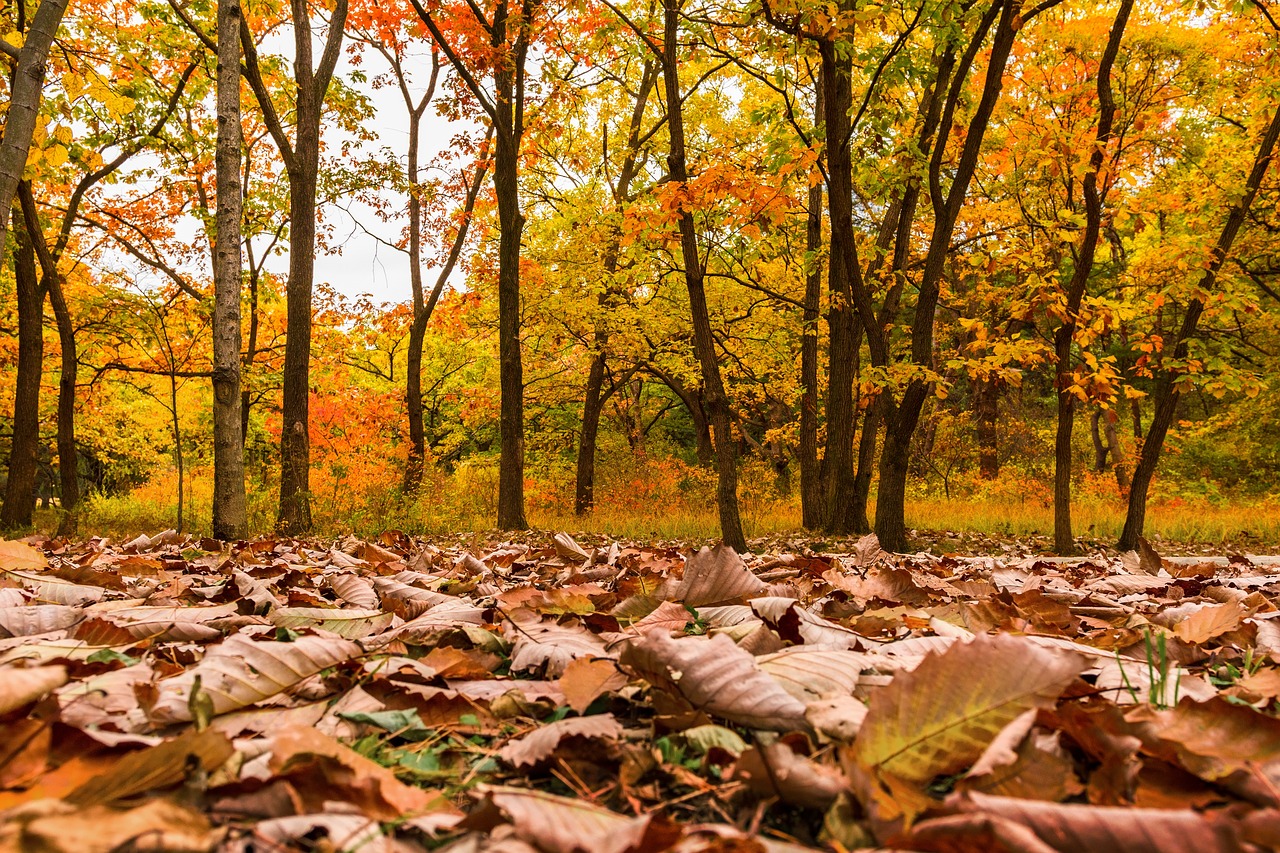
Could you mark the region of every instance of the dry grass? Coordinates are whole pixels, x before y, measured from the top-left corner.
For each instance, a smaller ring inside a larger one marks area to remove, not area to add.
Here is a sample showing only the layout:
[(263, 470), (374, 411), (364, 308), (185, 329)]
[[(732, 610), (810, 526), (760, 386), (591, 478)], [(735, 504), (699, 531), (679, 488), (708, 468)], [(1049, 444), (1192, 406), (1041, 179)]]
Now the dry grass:
[[(372, 536), (389, 528), (415, 534), (436, 535), (488, 530), (493, 526), (493, 495), (497, 488), (479, 475), (435, 479), (416, 500), (404, 501), (396, 483), (370, 484), (369, 489), (318, 491), (312, 504), (318, 534)], [(593, 514), (580, 518), (571, 513), (571, 500), (548, 492), (530, 502), (528, 521), (539, 530), (559, 530), (633, 540), (714, 540), (718, 535), (718, 517), (708, 489), (696, 488), (682, 492), (657, 490), (640, 501), (604, 500)], [(1153, 503), (1147, 519), (1147, 536), (1171, 542), (1254, 551), (1280, 550), (1280, 504), (1273, 502), (1227, 505), (1179, 500)], [(951, 531), (1015, 537), (1052, 535), (1052, 508), (1039, 498), (1012, 500), (1003, 496), (984, 499), (917, 498), (907, 501), (907, 526), (922, 531)], [(81, 536), (108, 536), (117, 540), (176, 526), (176, 480), (162, 476), (127, 496), (90, 498), (78, 523)], [(798, 501), (748, 494), (742, 500), (743, 523), (749, 539), (801, 533)], [(1090, 496), (1073, 506), (1073, 524), (1077, 535), (1099, 542), (1113, 542), (1120, 533), (1125, 511), (1121, 501)], [(201, 534), (208, 531), (212, 479), (200, 470), (188, 483), (185, 530)], [(250, 526), (255, 531), (268, 531), (274, 522), (275, 489), (265, 487), (250, 494)], [(36, 529), (50, 532), (58, 526), (56, 510), (38, 511)]]

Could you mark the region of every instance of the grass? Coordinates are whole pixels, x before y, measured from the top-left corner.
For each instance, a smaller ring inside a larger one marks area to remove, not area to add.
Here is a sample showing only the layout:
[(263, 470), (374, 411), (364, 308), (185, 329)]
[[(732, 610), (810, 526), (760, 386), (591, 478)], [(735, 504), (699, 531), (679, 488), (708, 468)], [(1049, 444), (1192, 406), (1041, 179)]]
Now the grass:
[[(396, 483), (324, 484), (312, 498), (317, 534), (373, 536), (389, 528), (420, 535), (439, 535), (491, 530), (496, 485), (484, 470), (433, 479), (416, 499), (405, 501)], [(528, 520), (534, 528), (648, 541), (707, 541), (719, 537), (718, 516), (707, 484), (678, 487), (671, 482), (657, 482), (637, 493), (632, 482), (624, 488), (601, 489), (597, 510), (585, 518), (573, 515), (571, 496), (539, 485), (529, 488)], [(1273, 502), (1220, 504), (1182, 499), (1152, 503), (1147, 520), (1147, 537), (1164, 542), (1258, 552), (1280, 550), (1280, 506)], [(1000, 497), (956, 499), (917, 497), (907, 501), (906, 525), (922, 532), (947, 531), (1002, 537), (1048, 537), (1053, 531), (1052, 508), (1039, 499)], [(117, 541), (176, 527), (176, 481), (162, 476), (127, 495), (91, 497), (85, 502), (78, 525), (80, 536), (109, 536)], [(803, 535), (798, 501), (744, 488), (740, 505), (748, 538)], [(1073, 505), (1073, 525), (1078, 537), (1106, 545), (1117, 540), (1124, 520), (1124, 506), (1119, 500), (1089, 496)], [(212, 477), (200, 469), (187, 482), (184, 530), (198, 534), (208, 532)], [(268, 484), (250, 492), (250, 529), (268, 532), (274, 523), (276, 490)], [(58, 510), (39, 510), (35, 529), (51, 533), (57, 526)]]

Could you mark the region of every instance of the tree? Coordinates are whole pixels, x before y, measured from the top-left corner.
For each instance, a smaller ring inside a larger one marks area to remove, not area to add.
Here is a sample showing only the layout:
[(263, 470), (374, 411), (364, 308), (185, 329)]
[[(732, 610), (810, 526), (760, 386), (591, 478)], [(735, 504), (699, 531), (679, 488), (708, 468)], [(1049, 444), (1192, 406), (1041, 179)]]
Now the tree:
[(287, 290), (288, 324), (283, 373), (283, 422), (280, 447), (281, 473), (277, 525), (283, 532), (302, 533), (311, 529), (309, 416), (312, 298), (315, 268), (317, 197), (322, 111), (339, 56), (348, 9), (348, 0), (338, 0), (328, 22), (328, 29), (318, 63), (314, 56), (311, 10), (308, 0), (290, 0), (295, 51), (293, 100), (294, 137), (291, 141), (265, 79), (251, 27), (245, 15), (240, 18), (241, 45), (244, 56), (243, 72), (285, 165), (289, 180), (290, 260)]
[(1116, 107), (1111, 75), (1133, 4), (1131, 0), (1121, 1), (1097, 70), (1098, 118), (1096, 136), (1082, 184), (1086, 220), (1076, 254), (1074, 270), (1065, 291), (1065, 316), (1054, 337), (1055, 361), (1055, 386), (1057, 393), (1057, 425), (1055, 439), (1054, 520), (1054, 543), (1056, 552), (1063, 555), (1075, 552), (1071, 521), (1072, 437), (1075, 399), (1074, 386), (1069, 380), (1072, 346), (1077, 324), (1077, 318), (1092, 272), (1101, 229), (1104, 187), (1099, 187), (1099, 176), (1112, 141)]
[(241, 385), (241, 227), (242, 207), (241, 184), (240, 53), (241, 8), (238, 0), (217, 0), (217, 128), (216, 171), (217, 222), (214, 249), (213, 373), (214, 409), (214, 485), (212, 515), (213, 536), (223, 539), (237, 539), (247, 534), (247, 509), (245, 483)]
[(1219, 277), (1276, 153), (1277, 142), (1280, 137), (1280, 109), (1272, 105), (1269, 109), (1271, 116), (1264, 130), (1241, 196), (1231, 207), (1191, 299), (1188, 303), (1174, 339), (1169, 361), (1157, 373), (1154, 397), (1154, 410), (1133, 475), (1124, 527), (1116, 547), (1122, 550), (1134, 550), (1144, 530), (1149, 489), (1157, 467), (1165, 440), (1172, 425), (1179, 401), (1184, 391), (1183, 380), (1191, 345), (1207, 301), (1217, 288)]
[[(519, 177), (521, 151), (526, 129), (526, 104), (527, 62), (544, 9), (542, 0), (496, 0), (490, 12), (471, 2), (465, 10), (448, 9), (437, 2), (412, 0), (413, 6), (470, 94), (488, 116), (494, 131), (493, 181), (499, 218), (498, 290), (500, 387), (501, 396), (499, 481), (497, 525), (500, 529), (526, 529), (524, 490), (524, 384), (520, 337), (520, 241), (526, 218), (521, 211)], [(492, 79), (492, 92), (484, 86), (472, 68), (486, 72)], [(464, 46), (467, 30), (480, 35), (469, 46), (476, 52), (469, 56)], [(447, 37), (439, 19), (444, 13), (456, 29)]]
[(10, 83), (10, 98), (3, 131), (0, 135), (0, 258), (3, 253), (13, 201), (27, 161), (39, 113), (49, 51), (68, 4), (68, 0), (41, 0), (29, 28), (25, 24), (25, 2), (16, 3), (16, 30), (23, 35), (23, 47), (16, 48), (6, 41), (0, 41), (0, 49), (15, 63)]

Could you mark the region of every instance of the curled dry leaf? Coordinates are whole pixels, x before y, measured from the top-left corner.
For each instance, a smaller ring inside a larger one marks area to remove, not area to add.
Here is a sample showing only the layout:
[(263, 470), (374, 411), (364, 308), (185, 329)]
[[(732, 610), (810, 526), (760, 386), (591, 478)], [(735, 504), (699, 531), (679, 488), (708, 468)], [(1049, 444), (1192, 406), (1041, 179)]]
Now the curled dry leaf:
[(820, 764), (796, 752), (783, 740), (776, 740), (766, 745), (753, 747), (744, 752), (734, 767), (731, 779), (745, 783), (756, 796), (763, 798), (778, 798), (785, 802), (813, 809), (826, 810), (848, 786), (848, 781), (837, 768)]
[(664, 583), (657, 593), (657, 597), (665, 600), (682, 602), (694, 607), (734, 601), (758, 594), (765, 588), (765, 584), (751, 572), (738, 554), (729, 546), (721, 544), (711, 548), (704, 547), (686, 561), (682, 578)]
[(373, 584), (369, 581), (352, 572), (341, 572), (327, 577), (325, 583), (340, 599), (355, 608), (366, 610), (373, 610), (378, 608), (379, 600)]
[(318, 628), (349, 639), (358, 639), (380, 632), (389, 627), (394, 617), (392, 613), (375, 610), (345, 610), (309, 607), (284, 607), (273, 610), (270, 616), (271, 623), (279, 627), (293, 629)]
[(5, 714), (43, 697), (66, 683), (68, 678), (66, 666), (38, 666), (29, 668), (14, 666), (2, 666), (0, 670), (0, 714)]
[(566, 704), (579, 714), (583, 714), (595, 699), (609, 691), (618, 689), (626, 684), (627, 678), (618, 670), (616, 662), (609, 659), (596, 659), (580, 657), (569, 662), (557, 682), (564, 695)]
[(0, 540), (0, 570), (8, 572), (45, 569), (49, 563), (43, 553), (24, 542), (9, 540)]
[(253, 835), (270, 843), (305, 849), (330, 849), (340, 851), (359, 851), (363, 853), (394, 853), (395, 848), (383, 834), (379, 822), (363, 816), (344, 814), (306, 814), (274, 818), (257, 822), (253, 828)]
[(607, 657), (605, 645), (599, 637), (578, 624), (561, 624), (553, 620), (544, 620), (532, 611), (520, 609), (507, 614), (506, 636), (512, 643), (511, 671), (516, 672), (543, 671), (548, 678), (556, 678), (562, 675), (570, 661), (584, 657)]
[(278, 731), (272, 741), (269, 767), (273, 773), (286, 776), (307, 806), (316, 811), (322, 810), (325, 803), (336, 798), (350, 803), (368, 817), (382, 822), (430, 812), (454, 812), (444, 796), (402, 783), (391, 770), (368, 759), (330, 737), (310, 728), (291, 726)]
[(776, 680), (758, 667), (754, 658), (723, 635), (708, 638), (694, 637), (677, 640), (659, 632), (629, 641), (621, 660), (659, 687), (670, 685), (695, 708), (731, 721), (754, 728), (780, 731), (803, 730), (807, 727), (804, 704), (793, 696)]
[(996, 635), (954, 645), (945, 652), (927, 657), (914, 671), (898, 674), (890, 685), (871, 695), (867, 715), (849, 756), (866, 773), (892, 785), (894, 779), (918, 791), (936, 776), (957, 773), (972, 766), (1000, 731), (1025, 711), (1049, 706), (1086, 666), (1080, 655), (1044, 648), (1028, 640), (1008, 635)]
[(529, 734), (511, 741), (502, 748), (499, 754), (502, 759), (517, 769), (538, 765), (552, 756), (562, 741), (568, 738), (579, 738), (591, 740), (618, 741), (623, 735), (622, 727), (610, 713), (586, 717), (571, 717), (540, 726)]
[(201, 691), (207, 695), (212, 704), (212, 714), (218, 715), (254, 704), (284, 691), (324, 669), (359, 656), (363, 653), (362, 647), (353, 641), (333, 637), (303, 636), (293, 642), (255, 641), (242, 634), (235, 634), (211, 649), (200, 663), (177, 676), (158, 682), (158, 698), (148, 713), (157, 724), (191, 721), (190, 694), (196, 678), (201, 678)]
[[(1050, 850), (1065, 851), (1123, 850), (1127, 853), (1165, 853), (1172, 850), (1185, 850), (1200, 853), (1242, 853), (1249, 848), (1243, 836), (1245, 827), (1241, 822), (1225, 818), (1216, 820), (1189, 810), (1174, 810), (1070, 805), (975, 794), (959, 795), (950, 805), (963, 815), (989, 815), (1031, 830)], [(920, 825), (916, 833), (927, 832), (929, 821)]]
[[(135, 808), (122, 811), (99, 805), (75, 810), (55, 802), (43, 808), (45, 812), (28, 820), (29, 813), (10, 814), (9, 818), (20, 826), (16, 849), (33, 853), (109, 853), (120, 850), (152, 850), (170, 853), (205, 853), (215, 847), (225, 834), (225, 830), (212, 829), (204, 815), (164, 799), (152, 799)], [(42, 803), (32, 803), (31, 807), (40, 807)]]
[(69, 628), (84, 618), (84, 612), (81, 608), (55, 604), (18, 606), (0, 608), (0, 637), (15, 637), (42, 634)]
[(234, 752), (231, 743), (223, 734), (209, 730), (201, 732), (190, 730), (176, 739), (124, 756), (108, 771), (99, 775), (77, 788), (65, 797), (66, 801), (81, 806), (108, 805), (146, 793), (172, 787), (184, 781), (197, 767), (207, 772), (223, 764)]
[(631, 818), (607, 810), (580, 800), (561, 797), (530, 790), (504, 787), (484, 788), (485, 801), (482, 808), (467, 818), (462, 826), (489, 829), (507, 820), (519, 838), (534, 845), (545, 853), (623, 853), (627, 851), (664, 851), (679, 835), (679, 830), (647, 815)]

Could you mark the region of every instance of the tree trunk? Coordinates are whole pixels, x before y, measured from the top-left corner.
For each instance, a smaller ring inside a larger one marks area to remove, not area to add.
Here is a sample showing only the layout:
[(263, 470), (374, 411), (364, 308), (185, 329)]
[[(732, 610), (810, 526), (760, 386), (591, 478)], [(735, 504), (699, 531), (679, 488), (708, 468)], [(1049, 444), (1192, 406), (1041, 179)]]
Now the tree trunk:
[(1130, 486), (1130, 481), (1126, 465), (1126, 460), (1118, 438), (1116, 425), (1118, 417), (1115, 411), (1107, 410), (1102, 417), (1106, 442), (1110, 454), (1118, 488), (1123, 495)]
[[(590, 512), (594, 504), (594, 477), (599, 421), (604, 405), (602, 392), (607, 363), (608, 326), (603, 322), (597, 322), (594, 336), (595, 353), (584, 394), (582, 422), (583, 426), (578, 449), (575, 490), (575, 513), (580, 516)], [(641, 126), (648, 99), (656, 80), (657, 67), (652, 59), (647, 59), (644, 65), (629, 124), (627, 147), (620, 166), (618, 179), (612, 193), (617, 215), (622, 217), (624, 204), (630, 199), (630, 186), (635, 176)], [(620, 228), (613, 228), (604, 252), (603, 263), (607, 284), (599, 299), (601, 311), (608, 312), (612, 298), (612, 278), (617, 272), (621, 238)]]
[(1097, 82), (1099, 117), (1094, 146), (1082, 184), (1086, 217), (1086, 223), (1077, 253), (1075, 268), (1066, 292), (1066, 314), (1055, 336), (1055, 384), (1057, 391), (1057, 425), (1055, 439), (1055, 478), (1054, 493), (1055, 549), (1058, 554), (1067, 555), (1075, 552), (1070, 510), (1072, 462), (1071, 438), (1073, 429), (1075, 396), (1071, 380), (1072, 368), (1070, 358), (1078, 314), (1093, 266), (1101, 226), (1102, 194), (1098, 186), (1098, 178), (1111, 137), (1116, 106), (1112, 91), (1110, 76), (1134, 0), (1122, 0), (1098, 68)]
[(57, 443), (63, 517), (58, 530), (59, 536), (69, 536), (75, 532), (75, 514), (80, 496), (77, 443), (75, 437), (75, 405), (78, 365), (78, 359), (74, 328), (69, 308), (64, 297), (61, 280), (55, 272), (51, 277), (46, 273), (43, 279), (55, 317), (61, 351), (61, 369), (57, 407)]
[[(1154, 398), (1155, 410), (1133, 475), (1125, 524), (1117, 548), (1121, 550), (1133, 550), (1144, 530), (1149, 488), (1157, 467), (1164, 440), (1172, 423), (1181, 394), (1178, 388), (1180, 376), (1173, 368), (1163, 368), (1158, 376)], [(1195, 292), (1207, 294), (1214, 292), (1217, 277), (1246, 218), (1273, 157), (1280, 132), (1280, 108), (1273, 113), (1248, 178), (1243, 196), (1232, 208)], [(1190, 339), (1195, 335), (1205, 304), (1199, 297), (1190, 301), (1175, 341), (1172, 358), (1174, 363), (1182, 363), (1187, 357)]]
[[(241, 219), (242, 213), (241, 180), (240, 62), (239, 33), (241, 11), (238, 0), (217, 0), (217, 65), (216, 232), (214, 257), (213, 366), (214, 487), (212, 513), (212, 533), (216, 539), (233, 540), (246, 536), (247, 524), (241, 386)], [(179, 529), (181, 533), (183, 463), (180, 443), (177, 450), (180, 482)], [(175, 389), (175, 440), (181, 442), (177, 430)]]
[(286, 298), (287, 312), (283, 383), (282, 427), (280, 451), (281, 475), (277, 528), (283, 533), (307, 533), (312, 527), (309, 478), (309, 371), (316, 230), (316, 202), (321, 112), (339, 53), (348, 9), (347, 0), (337, 0), (329, 22), (329, 30), (318, 66), (313, 61), (313, 41), (307, 0), (291, 0), (295, 47), (295, 140), (290, 142), (262, 76), (252, 34), (242, 15), (240, 24), (241, 44), (245, 57), (244, 72), (287, 169), (290, 186), (290, 262)]
[[(737, 493), (736, 449), (732, 436), (731, 416), (717, 358), (704, 285), (704, 272), (692, 210), (681, 204), (679, 212), (679, 226), (685, 282), (689, 297), (693, 328), (694, 346), (700, 369), (708, 418), (714, 431), (713, 439), (717, 468), (717, 498), (722, 538), (725, 543), (739, 552), (747, 550), (739, 513)], [(667, 105), (670, 146), (668, 161), (668, 170), (672, 181), (680, 187), (689, 181), (683, 120), (683, 108), (678, 75), (678, 50), (677, 33), (681, 0), (664, 0), (663, 73)]]
[(409, 186), (408, 212), (409, 216), (409, 267), (413, 306), (413, 321), (411, 325), (407, 351), (406, 372), (406, 410), (409, 434), (409, 452), (403, 479), (403, 491), (407, 494), (415, 493), (421, 485), (426, 453), (421, 386), (421, 362), (427, 322), (418, 322), (425, 312), (425, 297), (422, 279), (421, 218), (418, 165), (421, 112), (414, 110), (411, 104), (406, 176)]
[(10, 84), (10, 96), (3, 133), (0, 137), (0, 257), (3, 257), (12, 204), (27, 161), (41, 101), (48, 53), (67, 6), (67, 0), (41, 0), (30, 26), (23, 35), (23, 47), (19, 50), (15, 69)]
[(827, 432), (821, 471), (825, 487), (822, 527), (828, 534), (841, 535), (853, 532), (848, 520), (854, 491), (853, 443), (855, 420), (853, 387), (860, 336), (855, 331), (858, 320), (855, 310), (854, 277), (861, 277), (852, 216), (853, 195), (850, 138), (850, 114), (853, 102), (851, 82), (852, 61), (849, 55), (839, 52), (832, 41), (820, 42), (823, 121), (825, 127), (830, 245), (828, 272), (829, 311), (829, 355), (826, 428)]
[(259, 272), (250, 254), (249, 265), (249, 334), (242, 368), (241, 399), (241, 439), (242, 447), (246, 444), (252, 403), (251, 392), (247, 381), (249, 372), (252, 368), (258, 351), (259, 323)]
[[(594, 505), (594, 465), (600, 417), (604, 402), (602, 393), (606, 364), (606, 355), (602, 349), (596, 353), (591, 365), (584, 396), (582, 423), (582, 431), (579, 444), (576, 471), (575, 496), (575, 514), (581, 516), (589, 514)], [(597, 335), (597, 345), (602, 347), (602, 343)]]
[(35, 486), (39, 440), (39, 399), (43, 362), (43, 309), (44, 297), (37, 272), (35, 252), (26, 229), (20, 220), (15, 227), (16, 249), (13, 253), (18, 317), (18, 344), (13, 423), (13, 436), (3, 505), (0, 509), (0, 528), (11, 530), (30, 527), (35, 503)]
[[(494, 179), (499, 219), (499, 277), (498, 282), (500, 381), (500, 447), (497, 527), (503, 530), (521, 530), (527, 528), (524, 503), (524, 471), (523, 376), (520, 339), (520, 241), (525, 220), (520, 210), (518, 176), (519, 140), (507, 133), (498, 135), (494, 165)], [(502, 125), (511, 127), (511, 73), (501, 71), (494, 76), (499, 79), (499, 91), (507, 94), (499, 98), (497, 107)]]
[[(802, 392), (798, 444), (801, 486), (802, 523), (806, 529), (818, 529), (824, 524), (823, 488), (818, 462), (818, 325), (823, 267), (819, 258), (822, 246), (822, 215), (823, 193), (821, 184), (816, 184), (809, 189), (806, 237), (807, 269), (805, 283), (801, 348), (801, 382)], [(817, 109), (821, 113), (821, 96)]]
[[(955, 176), (944, 198), (940, 183), (948, 134), (968, 69), (984, 38), (989, 17), (974, 35), (952, 85), (929, 166), (930, 195), (933, 202), (935, 222), (919, 286), (919, 293), (912, 329), (911, 359), (917, 369), (932, 370), (935, 316), (943, 273), (955, 224), (977, 164), (982, 142), (1003, 84), (1003, 75), (1021, 20), (1021, 0), (1009, 0), (992, 6), (992, 12), (999, 8), (999, 21), (990, 51), (981, 97), (970, 121), (958, 158), (950, 168)], [(875, 531), (884, 549), (897, 552), (905, 549), (905, 498), (911, 440), (933, 384), (923, 377), (911, 380), (899, 404), (886, 412), (886, 436), (881, 455)]]
[[(312, 527), (309, 478), (309, 371), (312, 292), (314, 267), (316, 169), (299, 169), (290, 173), (290, 253), (289, 276), (286, 292), (287, 315), (284, 363), (281, 447), (281, 477), (277, 526), (281, 532), (296, 534), (308, 532)], [(304, 136), (310, 136), (299, 126), (298, 148), (301, 156), (305, 148)]]
[(1103, 409), (1099, 406), (1093, 410), (1090, 420), (1090, 432), (1095, 454), (1094, 470), (1100, 473), (1106, 470), (1109, 446), (1103, 442), (1101, 424)]
[(999, 474), (998, 439), (997, 430), (999, 389), (996, 378), (985, 378), (976, 380), (974, 390), (974, 411), (976, 422), (976, 435), (979, 452), (979, 476), (983, 479), (995, 479)]

